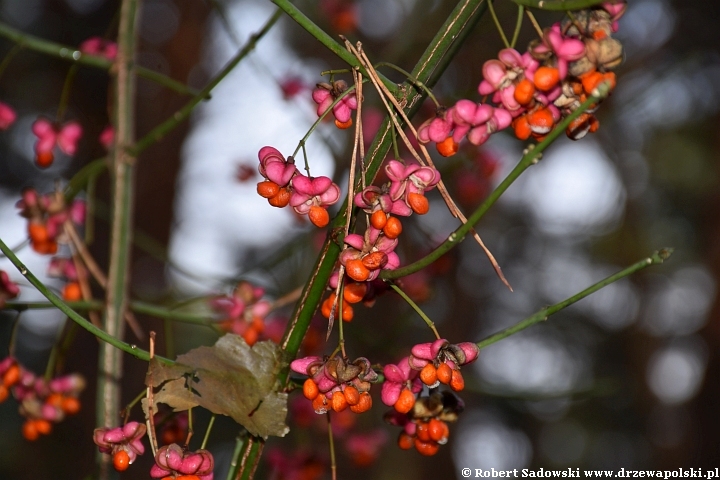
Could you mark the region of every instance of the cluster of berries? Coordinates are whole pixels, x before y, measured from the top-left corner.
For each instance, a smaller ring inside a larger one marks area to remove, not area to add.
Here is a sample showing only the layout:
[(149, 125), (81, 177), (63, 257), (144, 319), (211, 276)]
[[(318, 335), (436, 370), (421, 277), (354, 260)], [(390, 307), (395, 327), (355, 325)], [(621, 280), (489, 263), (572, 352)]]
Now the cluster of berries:
[(0, 362), (0, 377), (2, 381), (0, 388), (0, 402), (6, 400), (11, 393), (20, 404), (19, 413), (27, 419), (22, 428), (22, 434), (27, 440), (32, 441), (38, 439), (40, 435), (46, 435), (51, 432), (53, 423), (58, 423), (64, 419), (66, 415), (76, 414), (80, 409), (79, 395), (86, 385), (82, 376), (75, 374), (66, 375), (49, 380), (40, 378), (20, 365), (15, 358), (8, 356)]
[(270, 205), (280, 208), (290, 205), (299, 215), (307, 215), (311, 222), (318, 227), (322, 228), (328, 225), (330, 219), (327, 208), (337, 202), (340, 196), (340, 188), (329, 178), (325, 176), (314, 177), (304, 176), (297, 170), (292, 157), (285, 158), (275, 147), (265, 146), (259, 152), (259, 172), (266, 180), (257, 184), (257, 193), (267, 199)]
[(398, 446), (402, 449), (410, 449), (414, 447), (421, 454), (427, 456), (435, 455), (438, 451), (440, 446), (447, 443), (449, 436), (449, 430), (448, 423), (454, 423), (464, 408), (462, 400), (450, 391), (434, 391), (428, 396), (422, 397), (415, 402), (412, 409), (406, 413), (395, 411), (388, 412), (385, 416), (385, 422), (403, 428), (397, 440)]
[[(150, 477), (166, 480), (213, 480), (214, 459), (209, 451), (202, 449), (192, 452), (176, 443), (172, 443), (159, 448), (155, 456), (155, 463), (151, 468)], [(142, 455), (145, 450), (142, 440), (147, 431), (146, 426), (138, 422), (127, 422), (123, 427), (107, 428), (99, 428), (94, 430), (94, 441), (101, 453), (110, 454), (113, 458), (113, 465), (116, 470), (121, 472), (126, 470), (136, 459), (138, 455)]]
[(219, 325), (222, 330), (242, 336), (246, 343), (251, 346), (255, 344), (265, 329), (265, 324), (264, 320), (270, 311), (271, 305), (269, 301), (263, 299), (265, 292), (263, 288), (254, 286), (244, 281), (238, 284), (230, 296), (218, 296), (211, 299), (210, 304), (213, 309), (224, 316)]
[(15, 206), (20, 209), (19, 215), (28, 219), (28, 234), (33, 250), (41, 254), (56, 254), (58, 247), (58, 241), (63, 241), (64, 226), (66, 221), (70, 221), (79, 226), (84, 224), (86, 211), (85, 204), (82, 200), (74, 200), (69, 206), (66, 202), (64, 195), (59, 190), (43, 195), (38, 194), (36, 190), (27, 187), (22, 193), (22, 198)]
[[(458, 392), (464, 390), (464, 380), (460, 371), (460, 366), (473, 362), (478, 356), (479, 350), (476, 344), (468, 342), (453, 344), (444, 339), (439, 339), (433, 342), (415, 345), (412, 349), (411, 355), (402, 359), (397, 365), (391, 364), (386, 365), (383, 371), (385, 378), (381, 393), (381, 400), (387, 405), (395, 408), (394, 424), (405, 426), (404, 437), (401, 433), (400, 444), (401, 448), (412, 448), (411, 436), (418, 451), (425, 455), (434, 455), (439, 445), (447, 441), (448, 429), (446, 422), (448, 418), (434, 418), (442, 413), (443, 409), (437, 410), (436, 400), (435, 391), (441, 384), (448, 385), (453, 391)], [(431, 391), (430, 396), (416, 397), (423, 389), (423, 384)], [(435, 412), (428, 417), (427, 411)]]
[[(541, 39), (532, 42), (523, 54), (512, 48), (501, 49), (497, 59), (489, 60), (483, 65), (483, 80), (477, 89), (483, 97), (490, 95), (494, 105), (463, 99), (450, 108), (440, 108), (435, 118), (429, 119), (418, 130), (418, 140), (423, 143), (434, 142), (440, 155), (450, 156), (456, 153), (463, 138), (475, 145), (481, 145), (494, 133), (512, 125), (516, 136), (523, 141), (531, 137), (539, 141), (552, 130), (559, 121), (574, 111), (594, 92), (600, 83), (608, 81), (612, 89), (615, 84), (615, 75), (610, 71), (622, 62), (622, 44), (611, 36), (617, 29), (617, 21), (625, 11), (626, 2), (605, 2), (592, 9), (575, 12), (572, 18), (555, 24), (544, 30)], [(565, 130), (568, 137), (576, 140), (598, 129), (599, 123), (591, 112), (584, 112)]]
[[(56, 146), (65, 154), (72, 156), (77, 152), (77, 145), (83, 134), (83, 128), (77, 121), (71, 121), (64, 123), (51, 121), (43, 117), (39, 117), (32, 125), (32, 132), (37, 138), (34, 148), (36, 165), (41, 168), (47, 168), (52, 165), (55, 157), (54, 150)], [(117, 54), (117, 43), (97, 37), (91, 37), (80, 44), (79, 49), (83, 54), (101, 56), (109, 60), (114, 60)], [(17, 120), (17, 115), (13, 108), (0, 101), (0, 130), (6, 130)], [(107, 127), (100, 136), (100, 143), (107, 148), (112, 141), (113, 127)]]
[(66, 283), (62, 290), (62, 297), (65, 301), (72, 302), (82, 300), (83, 296), (81, 287), (79, 281), (78, 268), (84, 268), (76, 263), (71, 257), (63, 257), (57, 256), (51, 258), (48, 268), (48, 276), (63, 279)]
[(332, 112), (335, 118), (335, 124), (338, 129), (346, 129), (352, 127), (352, 111), (357, 109), (358, 104), (357, 95), (353, 92), (345, 93), (349, 89), (347, 84), (343, 79), (329, 83), (323, 82), (317, 84), (315, 89), (312, 92), (312, 99), (318, 104), (317, 109), (317, 114), (320, 118), (332, 105)]
[(371, 383), (377, 381), (378, 375), (372, 368), (368, 359), (361, 357), (350, 363), (346, 359), (336, 356), (326, 359), (316, 356), (308, 356), (291, 362), (291, 369), (296, 372), (308, 376), (303, 385), (303, 395), (312, 402), (313, 409), (318, 414), (325, 414), (331, 409), (336, 412), (341, 412), (348, 408), (355, 413), (362, 413), (372, 408), (372, 399), (369, 393)]

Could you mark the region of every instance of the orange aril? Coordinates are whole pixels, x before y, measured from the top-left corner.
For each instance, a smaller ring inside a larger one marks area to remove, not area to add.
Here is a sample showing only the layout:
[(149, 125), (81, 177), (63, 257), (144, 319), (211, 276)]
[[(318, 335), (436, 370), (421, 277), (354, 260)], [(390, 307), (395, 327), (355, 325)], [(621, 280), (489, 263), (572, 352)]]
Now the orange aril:
[(415, 401), (415, 396), (409, 389), (405, 388), (402, 391), (399, 397), (394, 406), (395, 410), (402, 414), (407, 413), (413, 408)]
[(534, 84), (537, 89), (544, 91), (548, 91), (554, 88), (560, 82), (560, 74), (558, 68), (543, 66), (537, 69), (534, 74)]
[(424, 366), (420, 373), (420, 378), (422, 382), (426, 385), (430, 386), (435, 384), (438, 380), (437, 375), (437, 369), (432, 363), (428, 363), (428, 364)]
[(271, 181), (268, 180), (257, 183), (257, 193), (264, 198), (269, 199), (275, 196), (279, 193), (280, 189), (279, 185)]
[(434, 418), (428, 422), (428, 429), (430, 438), (434, 441), (440, 443), (446, 442), (449, 435), (449, 429), (447, 425), (444, 421)]
[(527, 119), (527, 115), (522, 115), (514, 120), (512, 124), (516, 137), (521, 140), (527, 140), (531, 136), (532, 132)]
[(19, 381), (20, 377), (20, 368), (18, 364), (14, 363), (7, 369), (3, 375), (2, 380), (3, 385), (8, 388), (12, 386)]
[(317, 227), (322, 228), (328, 225), (330, 218), (327, 210), (319, 206), (313, 205), (308, 212), (308, 216), (311, 222)]
[(360, 259), (351, 259), (346, 262), (345, 269), (348, 276), (354, 280), (360, 282), (366, 281), (370, 274), (369, 270), (363, 263)]
[(308, 400), (313, 400), (319, 395), (319, 391), (316, 383), (310, 378), (307, 378), (304, 383), (302, 388), (303, 394)]
[(447, 138), (440, 142), (436, 143), (436, 148), (439, 154), (445, 157), (450, 157), (454, 155), (458, 152), (459, 148), (459, 144), (454, 140), (452, 136), (448, 136)]
[(65, 413), (70, 415), (75, 414), (79, 412), (81, 407), (80, 401), (75, 397), (63, 397), (62, 402), (60, 407)]
[(451, 380), (452, 376), (452, 368), (445, 363), (441, 363), (437, 368), (436, 375), (437, 373), (437, 378), (441, 383), (445, 384), (449, 384)]
[(535, 85), (531, 81), (527, 79), (523, 79), (515, 85), (514, 96), (515, 99), (519, 104), (524, 106), (529, 104), (533, 99), (535, 91)]
[(451, 389), (457, 392), (463, 390), (465, 385), (464, 378), (459, 370), (453, 370), (451, 376), (450, 385)]
[(407, 196), (407, 202), (410, 207), (416, 214), (421, 215), (426, 214), (429, 210), (429, 203), (427, 199), (424, 195), (417, 193), (410, 192)]
[(354, 386), (350, 385), (346, 386), (343, 392), (348, 405), (353, 406), (358, 404), (360, 400), (360, 394), (358, 390)]
[(351, 405), (350, 410), (355, 413), (362, 413), (369, 410), (372, 406), (372, 399), (371, 395), (367, 392), (362, 392), (359, 397), (359, 402), (355, 405)]
[(331, 403), (332, 409), (336, 412), (340, 412), (344, 410), (348, 407), (348, 403), (346, 398), (342, 391), (335, 391), (332, 396)]
[(340, 122), (340, 121), (336, 119), (335, 122), (336, 127), (340, 129), (346, 129), (351, 127), (353, 123), (351, 118), (346, 122)]
[(130, 458), (128, 453), (124, 450), (118, 450), (113, 457), (113, 465), (116, 471), (121, 472), (127, 470), (130, 464)]
[(414, 438), (405, 432), (401, 432), (399, 436), (397, 441), (398, 447), (404, 450), (411, 449), (414, 445)]
[(370, 253), (362, 258), (362, 264), (370, 270), (375, 270), (384, 266), (387, 262), (387, 255), (383, 252), (378, 251)]
[(381, 231), (386, 224), (388, 217), (386, 213), (381, 210), (377, 210), (371, 215), (370, 220), (370, 224), (375, 228)]
[(36, 164), (41, 168), (47, 168), (53, 164), (54, 158), (52, 151), (44, 151), (46, 152), (41, 152), (37, 154), (36, 159)]
[(439, 448), (438, 443), (432, 441), (424, 442), (416, 438), (414, 444), (415, 442), (415, 447), (418, 452), (425, 456), (432, 456), (436, 454)]
[(352, 282), (346, 284), (343, 289), (343, 296), (344, 300), (351, 304), (361, 302), (367, 292), (367, 284), (358, 282)]
[(290, 191), (286, 188), (280, 188), (279, 192), (274, 196), (268, 199), (269, 204), (275, 207), (282, 208), (288, 205), (291, 197)]
[(388, 217), (386, 225), (382, 229), (386, 237), (390, 239), (395, 239), (401, 234), (402, 230), (402, 224), (400, 220), (396, 217)]
[(70, 302), (78, 301), (82, 299), (82, 291), (80, 286), (78, 282), (71, 282), (67, 284), (63, 287), (62, 295), (63, 299)]

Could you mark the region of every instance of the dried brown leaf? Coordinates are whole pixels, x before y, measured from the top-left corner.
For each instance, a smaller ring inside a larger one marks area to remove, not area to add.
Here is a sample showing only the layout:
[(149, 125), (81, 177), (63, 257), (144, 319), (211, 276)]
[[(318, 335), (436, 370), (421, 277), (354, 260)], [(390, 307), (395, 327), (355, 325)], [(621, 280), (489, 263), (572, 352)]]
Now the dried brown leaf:
[(278, 345), (269, 341), (259, 342), (250, 348), (240, 336), (228, 334), (219, 339), (214, 346), (196, 348), (178, 357), (176, 364), (170, 366), (151, 361), (147, 377), (147, 384), (156, 387), (163, 386), (155, 396), (155, 401), (169, 404), (175, 411), (186, 409), (194, 403), (216, 413), (230, 416), (254, 435), (266, 438), (271, 435), (284, 436), (289, 430), (285, 422), (287, 411), (287, 394), (276, 392), (276, 376), (286, 363), (283, 359), (283, 353)]

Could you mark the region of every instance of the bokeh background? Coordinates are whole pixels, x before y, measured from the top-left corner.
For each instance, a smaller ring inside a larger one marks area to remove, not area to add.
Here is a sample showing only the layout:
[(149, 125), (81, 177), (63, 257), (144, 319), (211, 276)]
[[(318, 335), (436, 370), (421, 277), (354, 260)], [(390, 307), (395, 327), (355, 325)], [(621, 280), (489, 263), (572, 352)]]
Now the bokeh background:
[[(460, 478), (460, 468), (633, 469), (720, 468), (718, 276), (720, 235), (718, 164), (720, 156), (720, 3), (700, 0), (631, 0), (617, 36), (625, 46), (626, 62), (617, 69), (618, 87), (599, 110), (600, 131), (576, 143), (562, 138), (502, 198), (477, 228), (516, 291), (510, 293), (498, 280), (478, 245), (469, 240), (429, 269), (406, 280), (405, 287), (451, 341), (478, 340), (568, 296), (660, 248), (675, 247), (670, 261), (618, 282), (532, 328), (483, 350), (479, 360), (466, 370), (465, 412), (451, 429), (451, 441), (432, 459), (394, 448), (397, 428), (382, 424), (383, 407), (376, 396), (374, 412), (341, 422), (336, 436), (340, 478), (415, 479)], [(309, 93), (323, 70), (346, 66), (288, 18), (284, 18), (186, 123), (141, 155), (138, 165), (136, 212), (137, 242), (132, 261), (132, 297), (167, 305), (231, 290), (239, 279), (252, 280), (275, 299), (302, 285), (323, 235), (287, 211), (275, 210), (255, 194), (257, 150), (269, 144), (289, 155), (316, 117)], [(72, 89), (68, 117), (81, 121), (86, 133), (75, 158), (59, 158), (49, 170), (39, 171), (33, 163), (31, 123), (40, 115), (54, 116), (70, 63), (24, 50), (14, 57), (0, 78), (0, 99), (16, 108), (19, 121), (0, 136), (0, 237), (11, 246), (22, 245), (26, 229), (14, 206), (24, 186), (47, 192), (104, 152), (96, 138), (108, 122), (108, 73), (80, 67)], [(200, 88), (275, 11), (270, 1), (148, 0), (143, 3), (138, 63)], [(66, 371), (81, 371), (88, 379), (83, 412), (56, 426), (52, 435), (31, 444), (22, 438), (15, 400), (0, 404), (0, 479), (85, 478), (93, 473), (96, 341), (81, 331), (66, 362)], [(362, 41), (370, 58), (410, 69), (456, 2), (444, 0), (303, 0), (295, 3), (326, 31)], [(30, 34), (74, 46), (91, 36), (115, 36), (117, 2), (98, 0), (5, 0), (0, 3), (0, 21)], [(350, 357), (365, 356), (378, 363), (396, 362), (416, 342), (430, 340), (426, 326), (396, 296), (387, 294), (371, 309), (360, 307), (346, 333)], [(463, 148), (458, 156), (437, 162), (449, 187), (466, 211), (471, 211), (518, 161), (525, 145), (502, 133), (482, 148)], [(303, 405), (292, 398), (291, 435), (269, 442), (259, 478), (330, 478), (324, 421), (303, 414)], [(462, 97), (477, 100), (483, 61), (494, 57), (503, 44), (488, 14), (479, 23), (433, 92), (447, 106)], [(42, 374), (53, 344), (65, 333), (65, 319), (53, 311), (13, 312), (0, 312), (0, 348), (3, 358), (16, 320), (16, 354), (24, 365)], [(429, 250), (457, 226), (434, 191), (430, 214), (407, 225), (399, 255), (406, 262)], [(342, 178), (347, 173), (351, 135), (324, 124), (307, 144), (312, 172)], [(138, 137), (174, 113), (188, 99), (142, 79), (138, 81)], [(177, 324), (170, 334), (158, 320), (139, 316), (145, 329), (163, 332), (159, 346), (180, 352), (217, 339), (211, 330)], [(103, 265), (107, 257), (108, 179), (102, 174), (97, 189), (93, 252)], [(209, 445), (217, 460), (216, 478), (224, 478), (237, 427), (219, 418)], [(145, 365), (128, 357), (125, 375), (126, 403), (142, 390)], [(369, 466), (350, 446), (359, 433), (385, 444)], [(515, 24), (516, 5), (500, 0), (494, 6), (508, 35)], [(18, 252), (31, 269), (43, 277), (47, 262), (26, 247)], [(366, 89), (366, 130), (381, 116), (377, 97)], [(142, 478), (152, 462), (147, 454), (123, 478)], [(522, 49), (535, 34), (526, 20), (517, 46)], [(22, 283), (22, 302), (41, 298), (31, 287)], [(560, 19), (560, 14), (537, 13), (542, 26)], [(196, 430), (203, 433), (209, 417), (197, 411)], [(429, 101), (415, 125), (433, 114)], [(0, 38), (0, 53), (8, 53), (14, 45)], [(0, 267), (19, 278), (5, 258)], [(396, 72), (382, 70), (390, 79), (403, 80)], [(297, 94), (287, 91), (291, 83), (301, 87)], [(292, 467), (306, 476), (288, 476)]]

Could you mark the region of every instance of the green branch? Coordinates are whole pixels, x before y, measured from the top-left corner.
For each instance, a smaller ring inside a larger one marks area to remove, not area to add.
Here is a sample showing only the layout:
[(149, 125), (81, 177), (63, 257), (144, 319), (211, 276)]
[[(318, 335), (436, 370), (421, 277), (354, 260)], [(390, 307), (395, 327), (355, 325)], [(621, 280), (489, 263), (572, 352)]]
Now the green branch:
[(670, 247), (659, 251), (655, 252), (649, 257), (639, 261), (623, 270), (600, 281), (571, 297), (563, 301), (548, 307), (543, 308), (531, 316), (523, 320), (515, 325), (493, 335), (476, 343), (480, 349), (484, 348), (531, 326), (546, 320), (550, 316), (584, 298), (608, 285), (628, 276), (649, 266), (663, 263), (663, 261), (669, 258), (673, 251)]
[(161, 139), (183, 121), (189, 117), (195, 107), (204, 99), (209, 96), (210, 92), (235, 68), (240, 61), (253, 51), (258, 41), (265, 35), (281, 16), (281, 12), (278, 9), (258, 32), (252, 35), (248, 41), (243, 47), (209, 83), (194, 97), (184, 106), (164, 122), (159, 125), (147, 134), (134, 145), (128, 149), (130, 154), (136, 156), (147, 148)]
[[(336, 41), (321, 28), (310, 19), (292, 3), (288, 0), (272, 0), (277, 6), (328, 49), (346, 63), (352, 68), (358, 68), (365, 78), (369, 77), (368, 73), (360, 64), (359, 60), (353, 55), (341, 44)], [(381, 79), (387, 88), (394, 94), (398, 94), (398, 85), (394, 83), (379, 73)]]
[[(0, 249), (3, 253), (13, 264), (18, 270), (41, 294), (47, 298), (50, 304), (26, 304), (43, 308), (47, 305), (55, 307), (61, 311), (77, 324), (104, 342), (141, 360), (150, 361), (150, 353), (120, 340), (94, 325), (80, 315), (59, 297), (49, 289), (24, 265), (7, 245), (0, 238)], [(23, 310), (22, 306), (15, 303), (8, 302), (7, 307), (19, 311)], [(174, 362), (167, 359), (155, 356), (159, 359), (169, 364)]]
[[(217, 323), (206, 315), (183, 312), (139, 301), (131, 301), (128, 306), (133, 312), (148, 315), (159, 318), (186, 323), (199, 325), (214, 328)], [(48, 309), (57, 307), (52, 302), (31, 302), (9, 301), (5, 303), (4, 309), (20, 312), (39, 309)], [(98, 300), (64, 302), (68, 307), (76, 311), (101, 311), (104, 307), (104, 303)]]
[(468, 218), (466, 223), (460, 226), (441, 244), (426, 256), (406, 266), (393, 270), (384, 270), (379, 276), (384, 279), (395, 279), (412, 274), (428, 266), (461, 242), (489, 209), (523, 172), (538, 161), (543, 151), (547, 149), (565, 130), (570, 123), (592, 106), (609, 94), (609, 84), (605, 82), (600, 85), (596, 96), (591, 96), (578, 108), (555, 126), (543, 141), (534, 146), (530, 145), (518, 164), (488, 197)]
[[(11, 27), (5, 23), (0, 22), (0, 37), (6, 38), (27, 49), (75, 63), (108, 71), (115, 63), (101, 56), (85, 54), (73, 47), (42, 39), (38, 37), (24, 33)], [(181, 94), (198, 95), (198, 91), (162, 74), (137, 65), (136, 74), (166, 87)]]
[(586, 9), (608, 0), (511, 0), (520, 6), (535, 8), (552, 11), (562, 11)]

